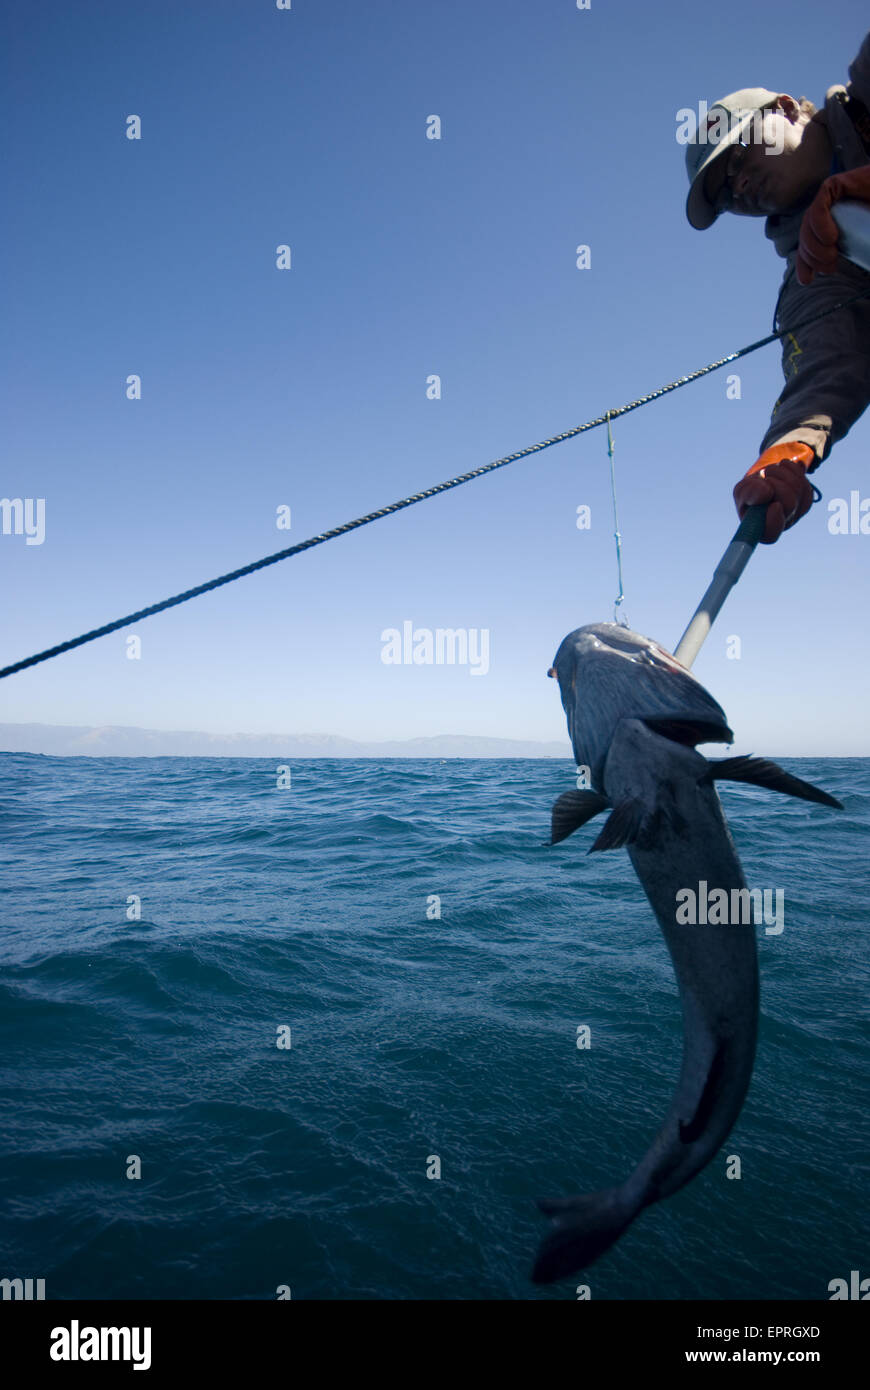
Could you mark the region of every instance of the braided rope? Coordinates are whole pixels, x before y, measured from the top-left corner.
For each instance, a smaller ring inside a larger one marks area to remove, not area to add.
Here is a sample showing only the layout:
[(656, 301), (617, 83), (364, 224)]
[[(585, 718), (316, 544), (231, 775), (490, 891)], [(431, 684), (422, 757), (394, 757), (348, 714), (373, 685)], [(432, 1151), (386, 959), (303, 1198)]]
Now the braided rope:
[[(772, 333), (757, 341), (634, 400), (582, 424), (402, 499), (213, 579), (0, 669), (0, 680), (53, 658), (153, 615), (171, 608), (413, 505), (464, 484), (516, 461), (575, 437), (656, 400), (667, 394), (751, 353), (785, 335), (786, 329)], [(796, 326), (801, 328), (869, 294), (869, 287), (849, 299), (826, 309)]]

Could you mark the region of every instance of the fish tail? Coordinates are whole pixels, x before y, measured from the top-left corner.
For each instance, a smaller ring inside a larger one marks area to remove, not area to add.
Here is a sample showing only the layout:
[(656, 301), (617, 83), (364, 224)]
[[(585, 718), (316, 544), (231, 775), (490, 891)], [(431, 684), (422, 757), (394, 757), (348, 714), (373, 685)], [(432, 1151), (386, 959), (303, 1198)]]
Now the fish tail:
[(641, 1209), (644, 1202), (630, 1199), (624, 1187), (614, 1187), (574, 1198), (537, 1202), (541, 1211), (552, 1217), (552, 1229), (541, 1241), (531, 1278), (534, 1283), (548, 1283), (578, 1272), (592, 1264), (616, 1242)]

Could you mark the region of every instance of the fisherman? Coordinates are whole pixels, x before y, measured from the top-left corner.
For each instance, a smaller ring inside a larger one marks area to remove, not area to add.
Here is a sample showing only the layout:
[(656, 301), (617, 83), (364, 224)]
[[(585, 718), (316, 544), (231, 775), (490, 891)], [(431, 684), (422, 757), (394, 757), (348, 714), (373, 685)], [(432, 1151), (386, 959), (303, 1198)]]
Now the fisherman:
[(770, 545), (809, 510), (815, 494), (806, 474), (814, 472), (870, 404), (870, 295), (805, 327), (799, 326), (815, 314), (870, 287), (870, 275), (838, 253), (839, 230), (830, 212), (834, 202), (847, 199), (870, 204), (870, 33), (849, 69), (850, 84), (830, 87), (821, 111), (806, 99), (761, 88), (741, 89), (712, 105), (686, 148), (690, 188), (685, 211), (691, 226), (707, 230), (722, 212), (766, 218), (765, 233), (787, 265), (774, 315), (774, 331), (782, 330), (782, 359), (785, 387), (775, 404), (759, 457), (733, 490), (739, 516), (753, 504), (768, 504), (763, 542)]

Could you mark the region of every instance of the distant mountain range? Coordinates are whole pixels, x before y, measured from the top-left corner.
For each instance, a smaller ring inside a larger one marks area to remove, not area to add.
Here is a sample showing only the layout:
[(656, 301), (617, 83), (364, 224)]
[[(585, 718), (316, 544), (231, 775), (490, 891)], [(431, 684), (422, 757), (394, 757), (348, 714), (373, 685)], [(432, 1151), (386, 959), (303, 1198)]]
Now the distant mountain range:
[(330, 734), (215, 734), (193, 731), (164, 731), (121, 726), (86, 727), (32, 723), (24, 724), (0, 724), (0, 751), (33, 753), (56, 756), (126, 757), (161, 756), (316, 758), (573, 758), (569, 742), (539, 742), (477, 736), (447, 735), (381, 742), (359, 742)]

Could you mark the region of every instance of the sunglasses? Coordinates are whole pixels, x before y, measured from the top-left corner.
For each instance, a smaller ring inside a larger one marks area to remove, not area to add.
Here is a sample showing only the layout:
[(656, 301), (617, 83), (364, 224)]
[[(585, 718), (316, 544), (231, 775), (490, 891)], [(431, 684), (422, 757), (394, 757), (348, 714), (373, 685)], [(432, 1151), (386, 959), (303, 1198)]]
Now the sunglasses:
[(713, 207), (717, 216), (721, 213), (730, 211), (734, 202), (734, 182), (737, 178), (744, 164), (750, 146), (741, 139), (736, 142), (721, 161), (724, 166), (724, 177), (721, 185), (713, 201)]

